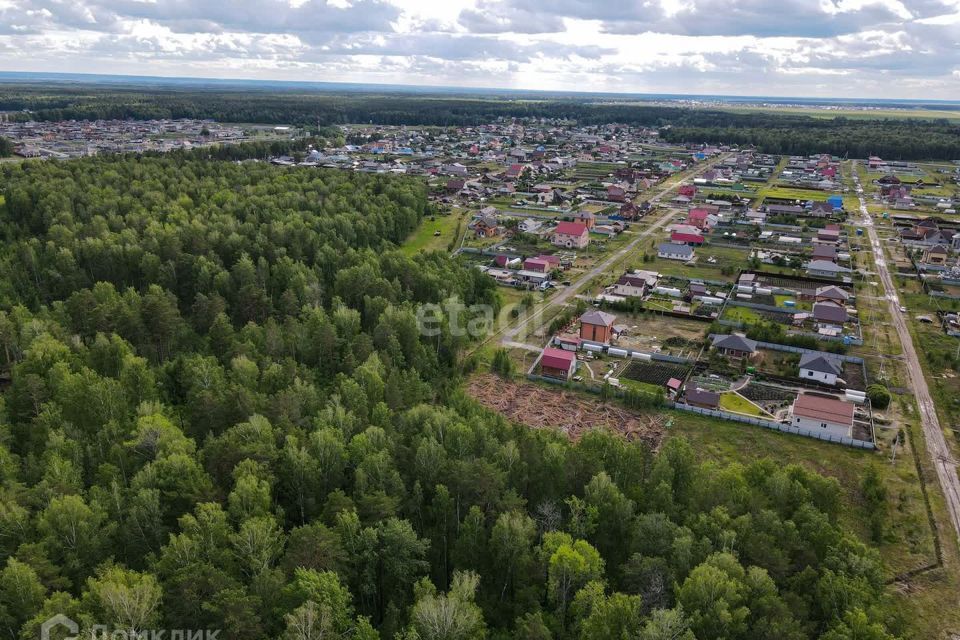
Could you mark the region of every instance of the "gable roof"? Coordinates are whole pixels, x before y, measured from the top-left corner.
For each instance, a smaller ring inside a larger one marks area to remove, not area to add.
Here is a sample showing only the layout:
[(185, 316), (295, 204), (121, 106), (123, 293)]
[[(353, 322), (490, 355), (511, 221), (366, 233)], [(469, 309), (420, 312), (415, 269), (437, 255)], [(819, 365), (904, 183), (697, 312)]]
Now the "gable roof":
[(688, 404), (691, 403), (703, 404), (709, 406), (719, 406), (720, 395), (715, 392), (694, 388), (696, 389), (688, 389), (685, 394), (685, 398)]
[(793, 414), (804, 417), (837, 424), (851, 425), (854, 417), (854, 405), (834, 398), (810, 393), (803, 393), (794, 401)]
[(569, 222), (559, 222), (555, 232), (558, 234), (576, 236), (581, 236), (587, 232), (587, 228), (583, 223)]
[(575, 359), (575, 352), (551, 347), (544, 348), (541, 360), (541, 366), (556, 369), (568, 370)]
[(834, 285), (820, 286), (815, 291), (815, 296), (818, 298), (825, 298), (831, 300), (845, 301), (849, 299), (849, 294), (844, 290)]
[(802, 369), (806, 369), (822, 373), (834, 374), (838, 376), (842, 374), (843, 368), (842, 362), (836, 357), (820, 352), (808, 352), (801, 355), (799, 366)]

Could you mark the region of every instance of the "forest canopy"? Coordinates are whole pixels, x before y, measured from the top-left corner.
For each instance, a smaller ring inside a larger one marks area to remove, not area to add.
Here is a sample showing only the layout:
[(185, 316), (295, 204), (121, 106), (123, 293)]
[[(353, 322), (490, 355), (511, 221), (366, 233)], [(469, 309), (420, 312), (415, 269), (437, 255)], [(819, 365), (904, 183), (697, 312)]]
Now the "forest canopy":
[(605, 432), (591, 432), (575, 445), (558, 434), (512, 425), (480, 408), (455, 388), (459, 343), (453, 336), (419, 337), (414, 305), (456, 295), (467, 303), (497, 303), (489, 279), (439, 253), (406, 257), (395, 248), (429, 211), (423, 184), (412, 179), (170, 156), (114, 157), (3, 166), (1, 359), (10, 376), (0, 434), (0, 628), (10, 638), (36, 638), (41, 622), (60, 612), (88, 629), (97, 624), (138, 632), (153, 629), (220, 629), (222, 638), (337, 638), (419, 640), (502, 638), (825, 640), (894, 638), (900, 625), (886, 604), (880, 557), (839, 525), (839, 484), (795, 465), (759, 461), (747, 466), (700, 463), (684, 439), (669, 439), (658, 453)]

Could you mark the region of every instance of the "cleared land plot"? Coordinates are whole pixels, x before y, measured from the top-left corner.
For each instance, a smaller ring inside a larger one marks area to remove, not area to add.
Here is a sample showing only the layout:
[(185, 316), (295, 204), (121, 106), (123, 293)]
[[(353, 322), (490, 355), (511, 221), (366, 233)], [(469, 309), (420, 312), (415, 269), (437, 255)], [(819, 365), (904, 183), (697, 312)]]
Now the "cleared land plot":
[(484, 406), (497, 412), (510, 420), (533, 428), (557, 430), (576, 442), (589, 429), (606, 428), (620, 434), (630, 440), (640, 440), (654, 449), (658, 448), (664, 435), (663, 420), (662, 416), (631, 411), (601, 400), (596, 396), (559, 389), (548, 388), (537, 384), (504, 380), (491, 374), (481, 374), (473, 377), (467, 385), (467, 392)]
[[(419, 226), (406, 240), (402, 246), (402, 251), (408, 255), (423, 251), (445, 250), (454, 238), (459, 222), (463, 221), (460, 229), (461, 233), (466, 222), (466, 212), (462, 211), (459, 213), (455, 212), (448, 215), (437, 215), (433, 221), (428, 218), (424, 219)], [(438, 230), (441, 235), (435, 235)]]

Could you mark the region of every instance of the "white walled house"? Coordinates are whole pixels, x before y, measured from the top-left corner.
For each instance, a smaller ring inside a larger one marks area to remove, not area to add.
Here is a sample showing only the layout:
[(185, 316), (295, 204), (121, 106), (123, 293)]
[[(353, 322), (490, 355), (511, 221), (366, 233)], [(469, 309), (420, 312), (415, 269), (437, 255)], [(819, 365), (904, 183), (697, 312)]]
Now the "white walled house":
[(830, 385), (836, 385), (843, 373), (843, 364), (839, 359), (827, 354), (816, 352), (809, 352), (802, 355), (799, 364), (799, 376), (803, 379)]
[(658, 257), (668, 259), (687, 261), (691, 260), (694, 255), (694, 248), (687, 245), (678, 244), (670, 242), (660, 243), (658, 250)]
[(854, 405), (831, 397), (813, 393), (802, 393), (795, 400), (791, 412), (791, 425), (797, 428), (802, 429), (815, 433), (819, 432), (840, 437), (852, 437), (852, 432), (854, 413)]

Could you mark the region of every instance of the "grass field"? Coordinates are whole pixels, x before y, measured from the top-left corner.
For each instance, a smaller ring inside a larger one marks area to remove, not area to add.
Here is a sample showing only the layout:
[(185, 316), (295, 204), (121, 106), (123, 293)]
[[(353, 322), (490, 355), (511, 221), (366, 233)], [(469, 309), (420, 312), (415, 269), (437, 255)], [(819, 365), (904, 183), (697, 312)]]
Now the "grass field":
[[(448, 215), (437, 215), (434, 222), (426, 217), (417, 229), (406, 240), (402, 246), (403, 252), (409, 255), (422, 251), (445, 251), (450, 243), (457, 228), (458, 221), (462, 221), (461, 232), (467, 223), (467, 210), (458, 210)], [(440, 235), (435, 235), (435, 231), (440, 231)]]
[(726, 308), (722, 316), (723, 319), (740, 322), (746, 324), (757, 323), (761, 322), (762, 318), (755, 310), (745, 307), (731, 305)]
[(725, 392), (720, 395), (720, 405), (721, 409), (732, 412), (757, 417), (768, 417), (770, 415), (763, 411), (756, 405), (745, 398), (738, 393), (734, 392)]

